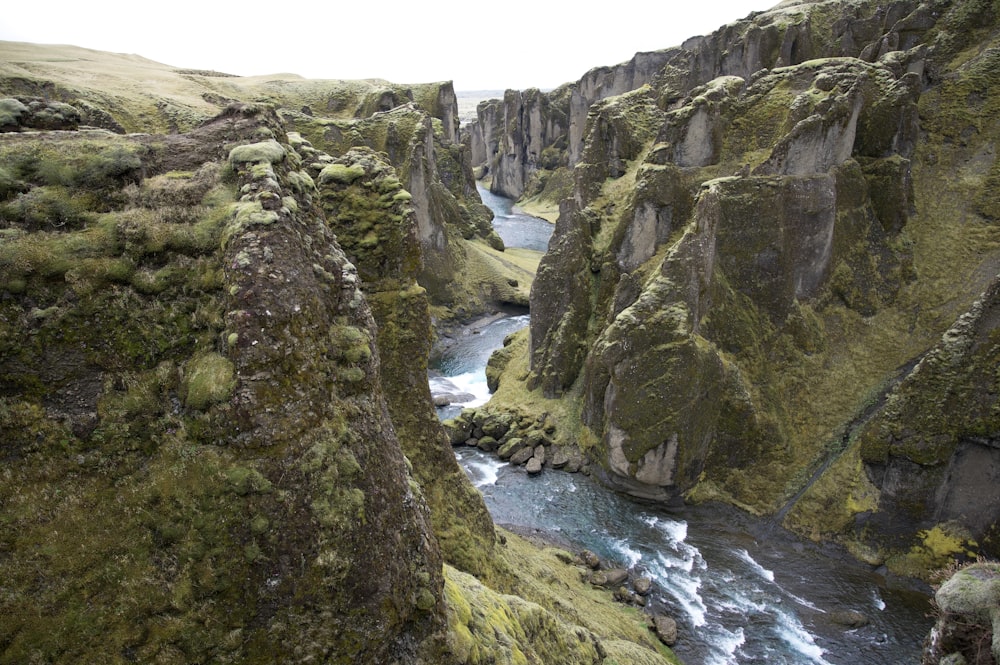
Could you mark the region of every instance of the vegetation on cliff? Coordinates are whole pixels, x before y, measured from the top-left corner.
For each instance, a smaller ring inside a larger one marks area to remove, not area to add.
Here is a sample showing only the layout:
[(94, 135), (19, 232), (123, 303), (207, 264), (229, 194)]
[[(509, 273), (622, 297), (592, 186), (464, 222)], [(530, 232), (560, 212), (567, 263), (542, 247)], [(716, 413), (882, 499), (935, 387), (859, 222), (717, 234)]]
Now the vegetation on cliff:
[[(996, 387), (974, 367), (992, 367), (994, 321), (988, 314), (1000, 245), (992, 211), (997, 126), (993, 90), (996, 10), (990, 2), (902, 2), (889, 3), (785, 3), (676, 47), (593, 73), (540, 101), (529, 95), (481, 105), (479, 124), (469, 130), (490, 138), (484, 168), (496, 179), (504, 146), (539, 146), (505, 171), (533, 172), (522, 182), (565, 182), (556, 230), (533, 286), (531, 340), (505, 351), (506, 371), (497, 376), (499, 406), (564, 415), (558, 429), (590, 454), (607, 483), (645, 497), (725, 500), (758, 514), (780, 514), (787, 525), (814, 538), (840, 540), (865, 560), (922, 576), (957, 555), (996, 554), (997, 506), (971, 497), (983, 470), (997, 470)], [(979, 333), (957, 346), (948, 330), (965, 311)], [(942, 335), (920, 369), (884, 398)], [(930, 369), (946, 354), (955, 356), (946, 375)], [(574, 102), (586, 107), (586, 124), (574, 124)], [(530, 127), (491, 120), (532, 117)], [(535, 196), (545, 188), (527, 186), (513, 193)]]
[[(454, 136), (449, 84), (405, 89), (371, 82), (250, 81), (203, 72), (180, 72), (145, 61), (76, 50), (56, 71), (46, 71), (44, 51), (27, 45), (2, 45), (12, 56), (1, 64), (0, 209), (0, 451), (5, 461), (0, 489), (0, 573), (5, 581), (0, 606), (0, 662), (332, 662), (466, 663), (493, 662), (611, 663), (612, 654), (638, 649), (652, 663), (671, 658), (634, 615), (583, 583), (569, 553), (547, 554), (509, 535), (499, 543), (479, 495), (456, 464), (431, 406), (426, 379), (432, 299), (418, 280), (427, 276), (428, 248), (419, 223), (423, 204), (433, 232), (492, 249)], [(330, 124), (341, 114), (375, 114), (358, 145), (330, 143), (329, 153), (295, 130)], [(126, 73), (131, 63), (163, 84), (163, 96), (134, 90)], [(475, 282), (461, 308), (487, 307), (493, 293)], [(221, 90), (247, 96), (252, 88), (270, 103), (223, 103)], [(394, 127), (403, 138), (369, 146), (380, 130)], [(302, 103), (330, 111), (311, 125)], [(486, 629), (502, 617), (502, 634)], [(74, 78), (72, 62), (90, 76)], [(38, 92), (63, 100), (38, 102)]]

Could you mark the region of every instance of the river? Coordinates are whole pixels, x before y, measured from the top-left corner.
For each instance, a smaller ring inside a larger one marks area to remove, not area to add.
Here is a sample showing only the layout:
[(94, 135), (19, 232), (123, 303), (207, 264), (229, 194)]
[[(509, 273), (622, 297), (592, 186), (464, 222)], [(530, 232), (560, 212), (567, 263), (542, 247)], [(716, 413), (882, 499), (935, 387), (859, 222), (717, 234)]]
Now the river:
[[(687, 506), (675, 510), (636, 501), (608, 490), (587, 476), (547, 470), (535, 477), (476, 449), (462, 447), (454, 452), (483, 496), (496, 523), (541, 531), (573, 548), (587, 548), (615, 564), (650, 576), (656, 584), (651, 603), (677, 619), (680, 639), (674, 649), (687, 665), (717, 665), (782, 664), (883, 665), (920, 662), (921, 645), (932, 624), (927, 596), (851, 560), (835, 548), (800, 540), (773, 523), (722, 505)], [(528, 324), (527, 315), (495, 317), (453, 343), (435, 368), (474, 398), (467, 403), (440, 409), (443, 419), (464, 407), (487, 402), (485, 365), (491, 351), (501, 345), (505, 335)], [(517, 212), (510, 201), (481, 191), (484, 202), (496, 211), (495, 226), (507, 245), (545, 248), (552, 225)], [(838, 622), (838, 612), (858, 611), (870, 620), (866, 626), (850, 629)]]

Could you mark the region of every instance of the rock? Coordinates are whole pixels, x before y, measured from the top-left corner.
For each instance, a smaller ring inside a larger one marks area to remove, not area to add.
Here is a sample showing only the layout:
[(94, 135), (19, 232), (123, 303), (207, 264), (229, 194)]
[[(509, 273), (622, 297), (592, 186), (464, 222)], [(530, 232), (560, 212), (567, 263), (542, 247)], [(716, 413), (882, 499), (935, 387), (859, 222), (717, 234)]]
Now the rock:
[(968, 665), (968, 662), (962, 654), (956, 652), (944, 657), (939, 660), (937, 665)]
[(524, 447), (518, 451), (509, 458), (510, 463), (514, 465), (520, 465), (524, 464), (533, 457), (534, 452), (532, 448), (528, 447)]
[(551, 466), (556, 469), (560, 469), (566, 466), (570, 459), (568, 452), (560, 447), (554, 450), (551, 460)]
[(528, 445), (535, 447), (539, 445), (550, 445), (551, 441), (546, 436), (542, 430), (534, 429), (530, 429), (525, 433), (524, 437), (526, 440)]
[(665, 615), (657, 615), (653, 617), (653, 629), (660, 641), (669, 646), (675, 645), (677, 641), (677, 625), (675, 620)]
[(834, 612), (830, 614), (830, 620), (834, 623), (851, 629), (863, 627), (870, 622), (869, 617), (860, 611), (852, 610), (844, 610)]
[(524, 449), (526, 445), (524, 440), (518, 437), (515, 437), (510, 439), (499, 448), (497, 452), (498, 457), (503, 460), (508, 460), (515, 454)]
[(589, 583), (595, 586), (604, 587), (608, 586), (608, 579), (606, 573), (603, 571), (594, 571), (588, 578)]
[(491, 436), (483, 436), (478, 440), (477, 447), (485, 452), (491, 452), (496, 451), (499, 445), (496, 439)]
[(589, 578), (590, 583), (596, 586), (613, 587), (620, 585), (628, 579), (628, 571), (619, 568), (604, 570), (596, 570)]
[(562, 469), (568, 473), (576, 473), (580, 471), (584, 464), (582, 457), (577, 453), (575, 453), (570, 456), (569, 460)]
[(619, 585), (625, 582), (628, 578), (628, 570), (621, 568), (614, 568), (605, 571), (608, 581), (608, 585), (611, 586)]
[(505, 414), (502, 416), (493, 416), (484, 422), (482, 426), (484, 434), (494, 438), (499, 439), (505, 435), (510, 428), (509, 417)]
[(540, 473), (542, 469), (542, 463), (537, 457), (533, 457), (526, 463), (526, 469), (529, 475), (534, 475)]
[(546, 453), (544, 445), (539, 445), (534, 448), (534, 458), (538, 460), (539, 464), (544, 465), (546, 457)]
[(978, 655), (989, 642), (994, 662), (1000, 662), (1000, 563), (984, 562), (970, 565), (957, 571), (936, 592), (934, 599), (940, 612), (939, 617), (926, 644), (923, 659), (924, 664), (938, 664), (946, 657), (954, 658), (955, 654), (963, 655), (972, 662), (980, 662)]
[(445, 431), (452, 446), (464, 444), (469, 437), (471, 430), (468, 423), (459, 419), (450, 419), (442, 422), (442, 426)]
[(592, 570), (596, 570), (600, 567), (601, 563), (599, 558), (596, 554), (589, 550), (582, 550), (579, 555), (579, 557), (583, 564)]
[(648, 595), (652, 589), (652, 581), (649, 577), (641, 576), (634, 579), (632, 583), (632, 587), (636, 593), (642, 596)]
[(636, 600), (636, 594), (624, 586), (619, 586), (615, 591), (613, 595), (615, 599), (619, 602), (627, 604), (634, 604)]

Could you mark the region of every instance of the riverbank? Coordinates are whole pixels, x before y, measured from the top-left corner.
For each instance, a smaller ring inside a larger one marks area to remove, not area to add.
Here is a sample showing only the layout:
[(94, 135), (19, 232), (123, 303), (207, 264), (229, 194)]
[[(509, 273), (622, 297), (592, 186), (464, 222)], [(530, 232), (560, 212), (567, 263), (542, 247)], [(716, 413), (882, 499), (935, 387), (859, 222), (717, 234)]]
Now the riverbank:
[(519, 201), (514, 209), (525, 214), (544, 219), (553, 224), (557, 221), (559, 214), (559, 203), (553, 201), (541, 198), (537, 196)]
[[(712, 504), (674, 507), (627, 498), (606, 488), (587, 475), (561, 473), (552, 466), (558, 451), (580, 450), (579, 414), (566, 412), (567, 400), (552, 400), (526, 395), (523, 381), (504, 381), (505, 376), (527, 375), (528, 330), (511, 335), (501, 328), (505, 320), (491, 315), (453, 338), (446, 354), (438, 355), (438, 364), (475, 373), (484, 383), (488, 360), (493, 368), (508, 363), (485, 409), (513, 414), (508, 432), (482, 433), (487, 451), (461, 444), (453, 451), (485, 499), (493, 519), (545, 549), (553, 546), (573, 552), (588, 548), (611, 565), (650, 577), (656, 583), (648, 605), (677, 619), (679, 636), (675, 651), (684, 662), (733, 665), (752, 662), (880, 665), (919, 661), (922, 640), (929, 630), (927, 594), (863, 565), (836, 548), (802, 540), (767, 519), (756, 518), (731, 507)], [(514, 438), (541, 437), (522, 449), (538, 462), (539, 471), (530, 475), (526, 466), (499, 459), (497, 453)], [(460, 406), (440, 412), (443, 418), (459, 416)], [(526, 315), (510, 326), (514, 328), (527, 325)], [(501, 213), (508, 214), (510, 201), (502, 201)], [(469, 342), (473, 351), (461, 348)]]

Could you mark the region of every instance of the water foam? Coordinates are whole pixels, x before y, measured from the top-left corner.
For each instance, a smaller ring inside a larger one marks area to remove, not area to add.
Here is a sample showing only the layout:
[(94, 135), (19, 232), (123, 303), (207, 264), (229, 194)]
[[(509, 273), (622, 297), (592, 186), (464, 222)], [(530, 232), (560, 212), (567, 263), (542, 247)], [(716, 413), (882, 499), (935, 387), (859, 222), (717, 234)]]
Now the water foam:
[(782, 592), (796, 603), (819, 613), (825, 613), (827, 611), (817, 606), (813, 603), (792, 593), (785, 589), (782, 589)]
[(706, 661), (706, 665), (737, 665), (739, 661), (737, 660), (736, 655), (737, 649), (745, 643), (745, 636), (742, 627), (737, 627), (733, 632), (717, 626), (718, 632), (714, 637), (711, 645), (713, 652)]
[(498, 479), (499, 471), (502, 467), (507, 466), (507, 462), (501, 462), (497, 460), (488, 459), (483, 461), (474, 461), (470, 460), (465, 462), (464, 466), (473, 473), (468, 474), (474, 477), (471, 478), (474, 487), (479, 488), (495, 485)]
[(690, 620), (694, 627), (704, 626), (707, 622), (706, 616), (708, 610), (699, 592), (702, 584), (701, 578), (696, 576), (670, 575), (669, 568), (676, 568), (675, 562), (659, 553), (655, 564), (651, 566), (650, 571), (660, 586), (676, 600)]
[(623, 539), (612, 539), (610, 543), (614, 550), (623, 556), (626, 562), (625, 568), (632, 568), (643, 558), (641, 553), (631, 548), (627, 540)]
[(752, 557), (746, 549), (741, 549), (736, 551), (737, 555), (750, 566), (750, 568), (762, 578), (769, 582), (774, 582), (774, 572), (765, 568), (755, 560)]
[(686, 539), (688, 526), (686, 521), (661, 520), (656, 519), (655, 526), (663, 532), (668, 535), (672, 542), (677, 543), (683, 543)]
[(464, 402), (455, 402), (455, 404), (460, 404), (467, 407), (473, 407), (480, 406), (486, 403), (491, 397), (484, 372), (469, 372), (448, 377), (447, 378), (463, 392), (473, 395), (474, 399)]
[(781, 640), (793, 650), (805, 658), (810, 662), (819, 665), (832, 665), (822, 657), (825, 651), (815, 643), (815, 639), (802, 625), (796, 618), (782, 611), (776, 611), (777, 622), (775, 628), (776, 633)]

